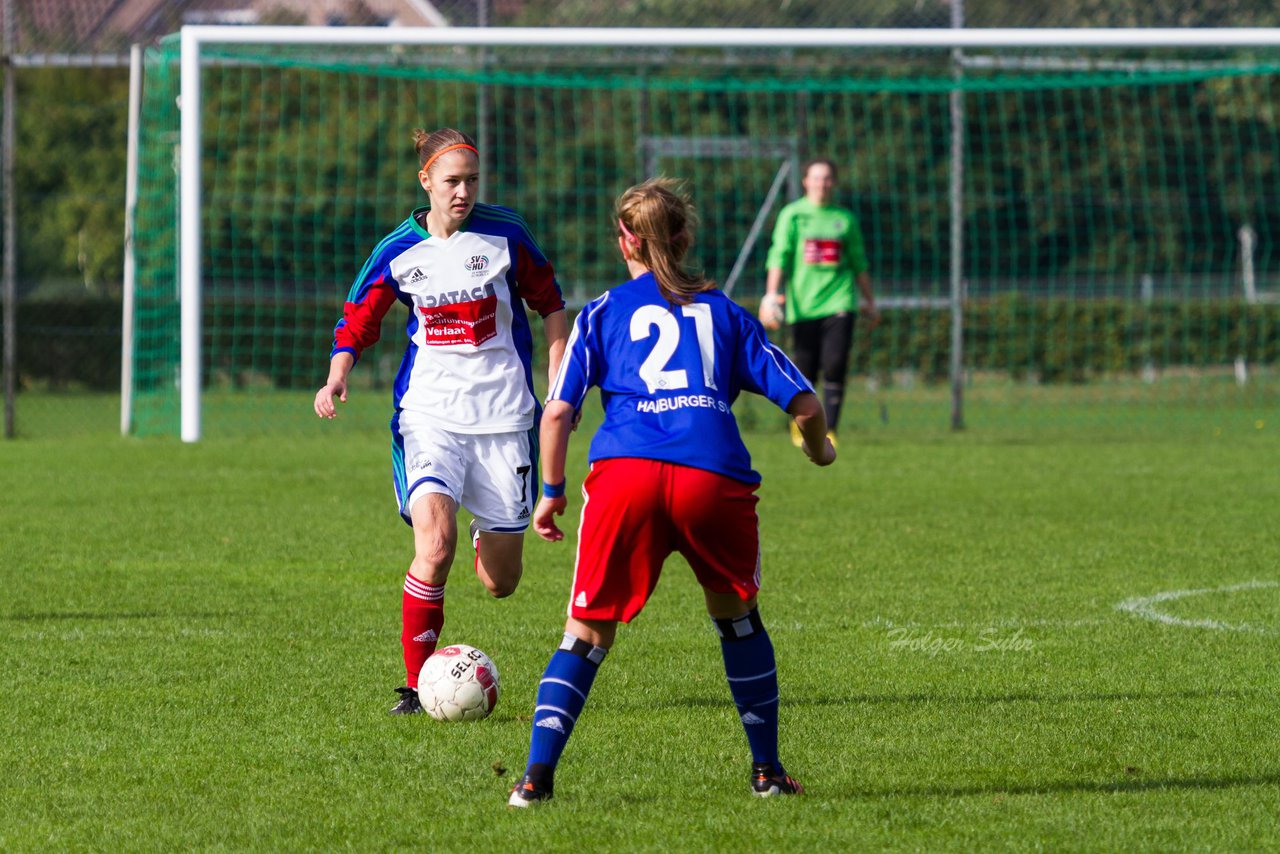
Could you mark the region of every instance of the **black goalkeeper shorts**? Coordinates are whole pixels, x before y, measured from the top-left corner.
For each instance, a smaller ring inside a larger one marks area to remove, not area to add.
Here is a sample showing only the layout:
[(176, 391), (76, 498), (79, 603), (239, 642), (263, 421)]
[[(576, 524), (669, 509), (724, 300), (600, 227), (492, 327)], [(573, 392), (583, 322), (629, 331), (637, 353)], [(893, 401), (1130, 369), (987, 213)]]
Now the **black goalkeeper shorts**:
[(792, 357), (795, 364), (816, 388), (821, 383), (844, 384), (847, 377), (853, 332), (857, 316), (857, 312), (842, 312), (823, 318), (798, 322), (792, 325), (793, 344)]

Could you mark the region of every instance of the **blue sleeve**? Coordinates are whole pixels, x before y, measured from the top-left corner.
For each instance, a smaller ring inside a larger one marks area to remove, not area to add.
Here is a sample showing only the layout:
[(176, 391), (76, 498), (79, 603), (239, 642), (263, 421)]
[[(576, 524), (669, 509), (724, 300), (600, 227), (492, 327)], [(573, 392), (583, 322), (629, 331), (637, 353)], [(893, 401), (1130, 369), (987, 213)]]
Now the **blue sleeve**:
[(550, 389), (547, 400), (559, 400), (569, 403), (576, 409), (580, 409), (590, 388), (600, 383), (603, 361), (599, 348), (599, 313), (609, 298), (607, 293), (604, 297), (587, 304), (577, 317), (572, 328), (558, 373)]
[(785, 411), (793, 399), (799, 394), (813, 391), (813, 387), (783, 351), (769, 341), (760, 322), (736, 305), (734, 315), (737, 319), (740, 338), (739, 358), (736, 364), (737, 380), (741, 388), (763, 396)]

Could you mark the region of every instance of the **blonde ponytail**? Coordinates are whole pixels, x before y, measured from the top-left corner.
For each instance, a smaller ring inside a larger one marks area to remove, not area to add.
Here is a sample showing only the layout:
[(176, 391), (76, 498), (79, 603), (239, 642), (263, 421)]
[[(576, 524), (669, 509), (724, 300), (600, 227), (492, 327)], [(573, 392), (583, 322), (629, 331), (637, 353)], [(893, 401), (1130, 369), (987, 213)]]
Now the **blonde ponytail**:
[(692, 203), (677, 181), (667, 178), (654, 178), (626, 190), (616, 202), (616, 217), (623, 233), (636, 242), (632, 243), (636, 259), (652, 271), (663, 294), (671, 303), (683, 305), (690, 302), (694, 294), (715, 289), (714, 281), (688, 271), (683, 263), (691, 244), (697, 219)]

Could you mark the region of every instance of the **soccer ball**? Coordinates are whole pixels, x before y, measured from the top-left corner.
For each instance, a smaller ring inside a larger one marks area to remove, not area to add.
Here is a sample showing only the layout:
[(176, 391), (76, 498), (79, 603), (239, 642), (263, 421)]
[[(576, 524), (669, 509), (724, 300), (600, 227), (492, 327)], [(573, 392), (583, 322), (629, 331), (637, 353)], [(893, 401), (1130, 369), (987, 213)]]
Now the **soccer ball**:
[(469, 645), (455, 644), (438, 650), (427, 658), (420, 672), (418, 684), (419, 699), (425, 711), (433, 718), (443, 721), (464, 721), (479, 720), (488, 716), (497, 704), (499, 693), (499, 673), (492, 660), (483, 652)]

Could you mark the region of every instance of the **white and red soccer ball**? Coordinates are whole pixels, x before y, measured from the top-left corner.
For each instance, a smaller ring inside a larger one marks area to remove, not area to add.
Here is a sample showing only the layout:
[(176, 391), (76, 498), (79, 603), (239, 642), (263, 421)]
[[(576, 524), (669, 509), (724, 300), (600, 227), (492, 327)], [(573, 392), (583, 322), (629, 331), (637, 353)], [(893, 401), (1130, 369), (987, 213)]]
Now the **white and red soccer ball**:
[(418, 695), (424, 710), (433, 718), (443, 721), (467, 721), (484, 719), (492, 712), (499, 698), (499, 673), (492, 660), (483, 652), (469, 645), (455, 644), (439, 649), (427, 658), (420, 672), (418, 684)]

